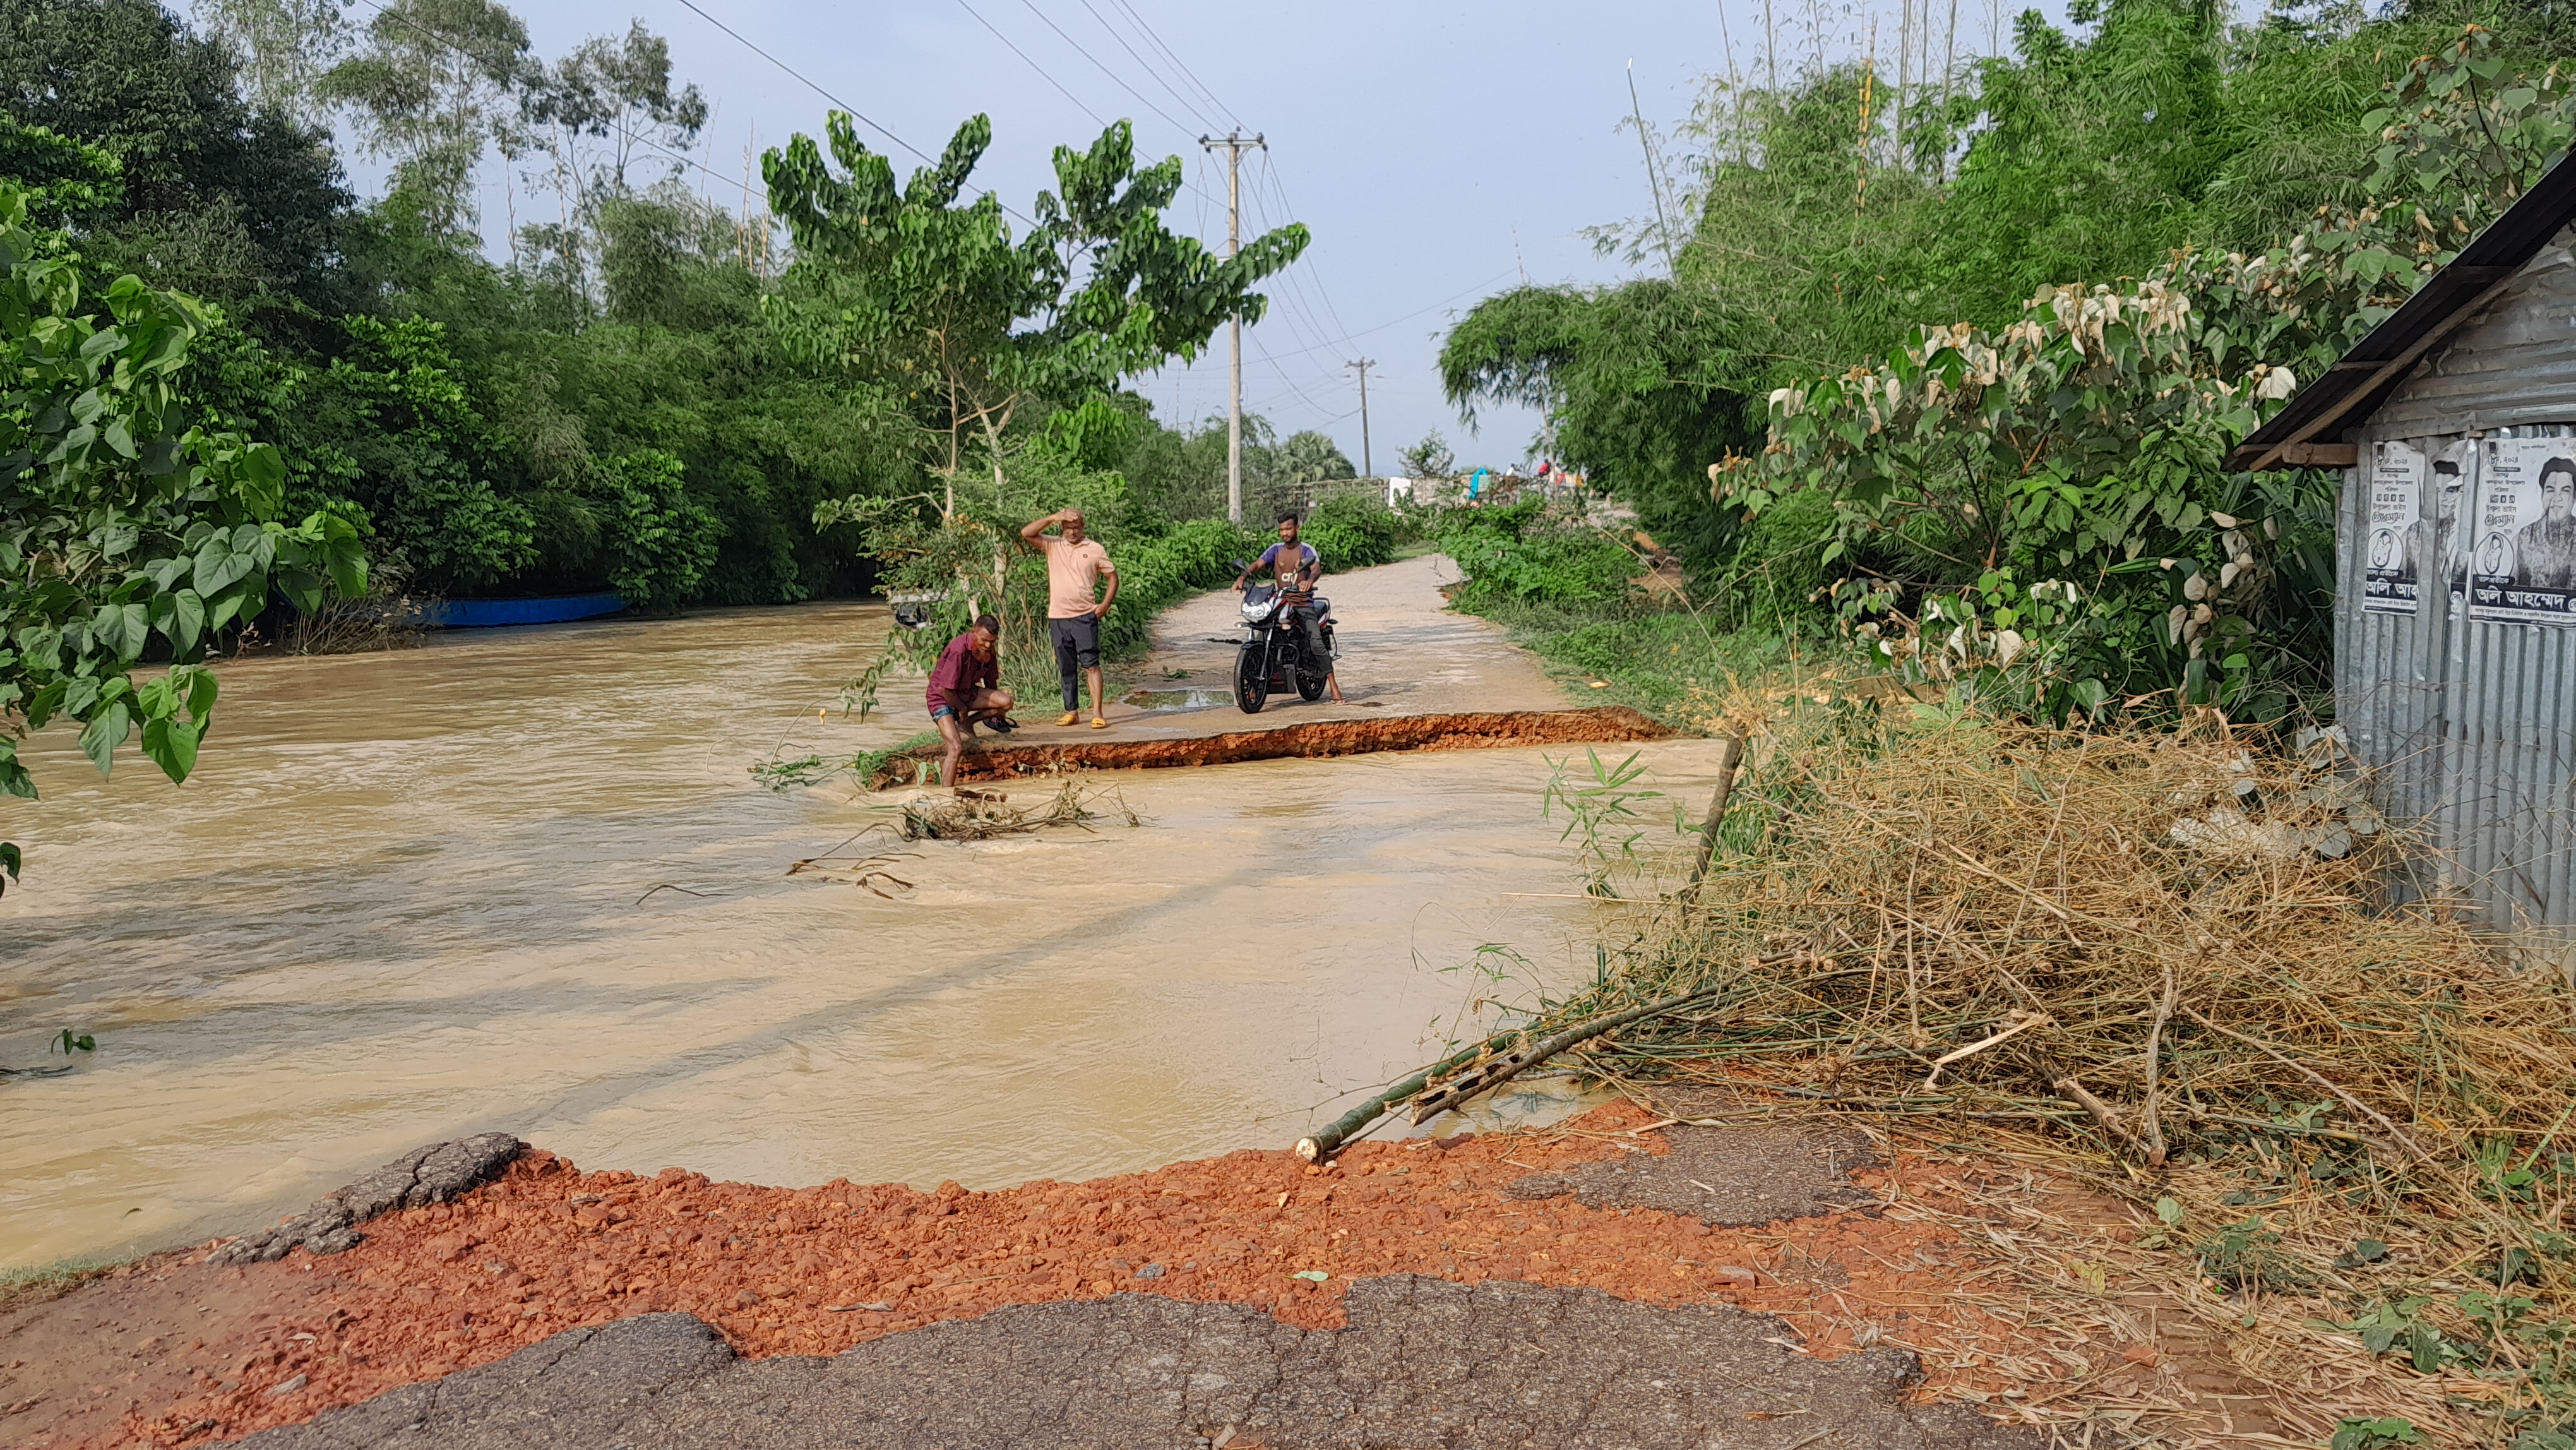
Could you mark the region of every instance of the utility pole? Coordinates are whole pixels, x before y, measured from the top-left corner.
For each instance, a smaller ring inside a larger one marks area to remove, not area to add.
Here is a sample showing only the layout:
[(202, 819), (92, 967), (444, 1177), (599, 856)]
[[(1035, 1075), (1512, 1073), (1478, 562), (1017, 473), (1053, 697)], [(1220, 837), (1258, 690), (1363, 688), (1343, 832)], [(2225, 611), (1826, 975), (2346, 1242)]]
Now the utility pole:
[(1361, 471), (1363, 477), (1373, 476), (1373, 462), (1371, 457), (1366, 380), (1368, 369), (1376, 364), (1373, 360), (1364, 358), (1346, 364), (1357, 371), (1361, 419), (1363, 434), (1363, 467)]
[[(1229, 320), (1230, 340), (1228, 459), (1228, 518), (1237, 525), (1243, 522), (1241, 461), (1242, 405), (1242, 326), (1239, 314)], [(1201, 135), (1202, 150), (1226, 149), (1228, 156), (1228, 258), (1239, 253), (1239, 161), (1244, 149), (1267, 149), (1262, 133), (1246, 139), (1237, 130), (1221, 138)]]

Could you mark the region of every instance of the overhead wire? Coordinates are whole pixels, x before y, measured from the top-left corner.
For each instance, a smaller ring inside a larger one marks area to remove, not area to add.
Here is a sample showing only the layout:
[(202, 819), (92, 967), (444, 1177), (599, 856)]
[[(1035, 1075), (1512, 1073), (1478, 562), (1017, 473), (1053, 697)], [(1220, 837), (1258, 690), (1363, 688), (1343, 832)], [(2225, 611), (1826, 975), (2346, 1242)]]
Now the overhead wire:
[[(693, 0), (679, 0), (683, 5), (772, 65), (927, 165), (935, 165), (937, 159), (913, 145), (747, 38), (704, 10)], [(994, 195), (995, 200), (1004, 212), (1026, 225), (1037, 225), (1032, 217)]]
[(756, 54), (893, 143), (927, 164), (935, 164), (936, 158), (922, 151), (801, 73), (710, 14), (692, 0), (680, 0), (681, 4)]
[(973, 7), (969, 0), (957, 0), (957, 4), (992, 34), (1042, 78), (1104, 129), (1109, 123), (1097, 113), (1092, 110)]
[(1032, 0), (1022, 0), (1023, 6), (1114, 83), (1178, 130), (1186, 133), (1191, 127), (1171, 116), (1103, 63), (1035, 5)]
[(1221, 129), (1223, 123), (1212, 120), (1191, 100), (1174, 87), (1157, 66), (1137, 51), (1134, 47), (1089, 0), (1078, 0), (1093, 17), (1145, 71), (1160, 86), (1179, 104), (1210, 131)]
[(1172, 63), (1233, 126), (1239, 129), (1242, 123), (1213, 91), (1205, 85), (1179, 56), (1142, 17), (1128, 0), (1113, 0), (1119, 9), (1128, 16), (1153, 47), (1168, 58)]

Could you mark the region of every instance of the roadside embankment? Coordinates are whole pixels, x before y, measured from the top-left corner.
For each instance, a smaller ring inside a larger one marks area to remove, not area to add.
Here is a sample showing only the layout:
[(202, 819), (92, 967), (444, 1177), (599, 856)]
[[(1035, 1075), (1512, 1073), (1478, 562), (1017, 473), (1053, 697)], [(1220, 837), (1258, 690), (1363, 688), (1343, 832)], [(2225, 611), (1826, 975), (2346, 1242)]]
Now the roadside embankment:
[[(1968, 1288), (1993, 1254), (1980, 1227), (2010, 1218), (1977, 1205), (2009, 1190), (2108, 1243), (2130, 1236), (2120, 1210), (1813, 1124), (1741, 1129), (1680, 1127), (1623, 1102), (1556, 1129), (1356, 1146), (1323, 1168), (1278, 1151), (1247, 1151), (1089, 1183), (1033, 1182), (1001, 1193), (834, 1182), (802, 1190), (719, 1183), (683, 1171), (583, 1173), (551, 1153), (529, 1149), (484, 1187), (357, 1226), (364, 1240), (345, 1252), (228, 1266), (206, 1262), (213, 1247), (146, 1260), (54, 1300), (0, 1310), (0, 1394), (12, 1443), (58, 1447), (199, 1445), (285, 1424), (498, 1360), (557, 1336), (643, 1316), (694, 1316), (722, 1339), (724, 1358), (835, 1355), (953, 1321), (994, 1317), (985, 1357), (935, 1356), (949, 1380), (919, 1385), (933, 1400), (1001, 1373), (1052, 1318), (999, 1317), (1017, 1306), (1055, 1305), (1097, 1336), (1147, 1311), (1132, 1296), (1227, 1307), (1232, 1336), (1365, 1329), (1357, 1305), (1384, 1319), (1409, 1303), (1463, 1335), (1569, 1335), (1564, 1363), (1597, 1380), (1578, 1351), (1583, 1337), (1617, 1332), (1671, 1347), (1720, 1328), (1781, 1375), (1876, 1344), (1922, 1351), (1929, 1378), (1913, 1401), (2045, 1396), (2084, 1375), (2151, 1374), (2156, 1352), (2111, 1342), (2048, 1358), (2040, 1328), (1997, 1315)], [(1986, 1444), (1978, 1420), (1894, 1421), (1914, 1370), (1884, 1347), (1854, 1362), (1850, 1380), (1778, 1381), (1778, 1402), (1725, 1408), (1729, 1428), (1807, 1413), (1783, 1445)], [(1663, 1383), (1630, 1387), (1650, 1405), (1703, 1422), (1723, 1395), (1706, 1379), (1666, 1397)], [(1556, 1376), (1525, 1357), (1485, 1428), (1527, 1389), (1557, 1394)], [(1633, 1317), (1649, 1309), (1775, 1314), (1684, 1322)], [(1371, 1372), (1399, 1390), (1413, 1371), (1382, 1362)], [(1566, 1382), (1570, 1405), (1603, 1386)], [(1482, 1289), (1450, 1305), (1440, 1284)], [(1315, 1431), (1267, 1443), (1335, 1443)], [(1128, 1395), (1148, 1415), (1161, 1397)]]

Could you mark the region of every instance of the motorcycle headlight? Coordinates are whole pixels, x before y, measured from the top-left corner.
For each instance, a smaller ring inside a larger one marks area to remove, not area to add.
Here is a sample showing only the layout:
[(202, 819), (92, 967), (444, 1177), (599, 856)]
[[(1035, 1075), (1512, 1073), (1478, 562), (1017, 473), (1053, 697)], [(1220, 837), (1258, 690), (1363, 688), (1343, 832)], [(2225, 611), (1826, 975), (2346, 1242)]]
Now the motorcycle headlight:
[(1260, 620), (1268, 614), (1272, 607), (1272, 601), (1267, 599), (1255, 600), (1247, 598), (1240, 608), (1241, 615), (1247, 620)]

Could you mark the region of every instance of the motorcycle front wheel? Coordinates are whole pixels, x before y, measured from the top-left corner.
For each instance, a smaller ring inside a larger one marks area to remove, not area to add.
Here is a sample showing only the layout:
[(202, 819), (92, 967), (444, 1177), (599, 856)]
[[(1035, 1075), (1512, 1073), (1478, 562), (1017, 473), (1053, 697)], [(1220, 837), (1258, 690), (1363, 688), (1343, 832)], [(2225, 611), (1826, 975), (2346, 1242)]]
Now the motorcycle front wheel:
[(1266, 650), (1256, 644), (1239, 650), (1235, 684), (1235, 700), (1243, 713), (1259, 713), (1266, 703), (1269, 689)]

